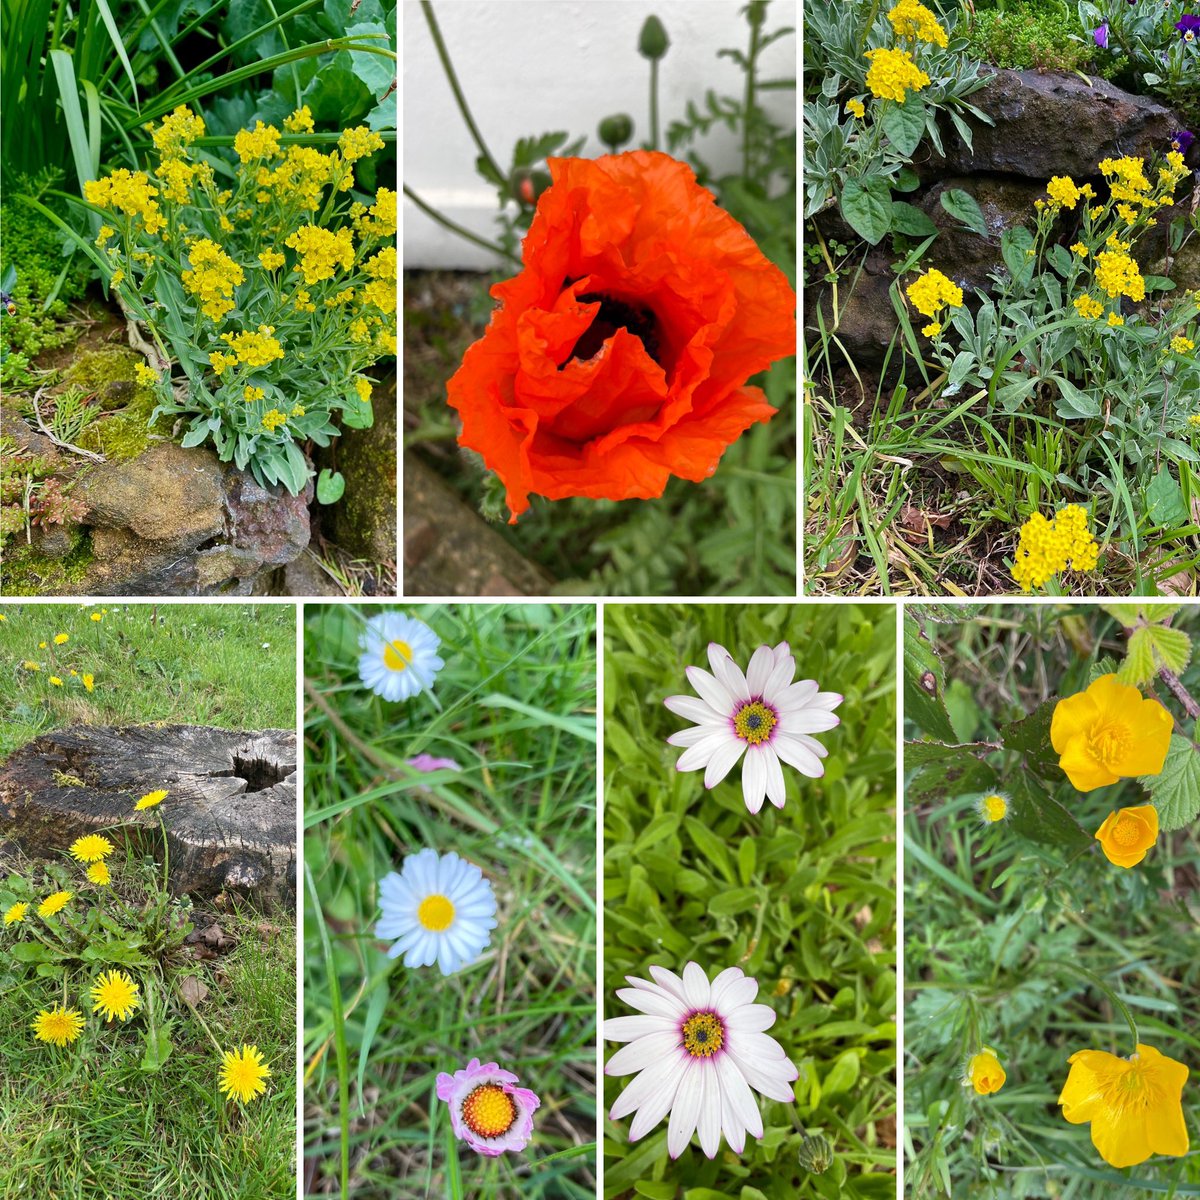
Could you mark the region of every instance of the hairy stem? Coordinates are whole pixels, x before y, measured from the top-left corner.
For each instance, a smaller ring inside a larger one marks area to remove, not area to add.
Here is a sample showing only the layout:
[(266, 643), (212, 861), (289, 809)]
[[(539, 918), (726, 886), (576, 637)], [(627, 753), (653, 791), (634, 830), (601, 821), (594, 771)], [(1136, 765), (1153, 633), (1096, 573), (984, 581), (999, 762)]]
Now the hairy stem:
[(521, 260), (498, 244), (490, 241), (476, 234), (448, 218), (419, 197), (408, 185), (404, 183), (403, 192), (418, 208), (432, 219), (456, 235), (517, 265), (521, 265)]
[(659, 150), (658, 92), (658, 59), (652, 59), (650, 65), (649, 119), (650, 125), (650, 149)]

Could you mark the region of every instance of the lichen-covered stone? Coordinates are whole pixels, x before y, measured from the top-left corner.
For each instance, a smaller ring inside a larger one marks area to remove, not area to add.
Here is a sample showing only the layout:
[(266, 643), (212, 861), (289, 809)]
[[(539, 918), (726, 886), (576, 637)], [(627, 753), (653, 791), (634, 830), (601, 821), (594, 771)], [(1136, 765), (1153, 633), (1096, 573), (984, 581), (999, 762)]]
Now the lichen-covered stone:
[(334, 444), (331, 458), (346, 479), (345, 495), (332, 507), (332, 535), (335, 542), (351, 554), (376, 563), (394, 563), (397, 543), (397, 408), (395, 380), (378, 387), (373, 402), (375, 424), (368, 430), (346, 429)]

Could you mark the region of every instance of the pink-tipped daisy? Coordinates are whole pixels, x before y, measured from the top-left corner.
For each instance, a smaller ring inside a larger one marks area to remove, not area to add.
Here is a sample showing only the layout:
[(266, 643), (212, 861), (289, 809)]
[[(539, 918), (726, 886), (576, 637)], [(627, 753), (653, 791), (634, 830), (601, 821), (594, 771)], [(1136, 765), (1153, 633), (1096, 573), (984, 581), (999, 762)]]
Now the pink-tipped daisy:
[(615, 1120), (634, 1112), (628, 1138), (636, 1142), (669, 1114), (667, 1147), (672, 1158), (678, 1158), (698, 1130), (701, 1149), (710, 1160), (717, 1154), (722, 1134), (735, 1154), (744, 1151), (746, 1133), (761, 1139), (764, 1124), (751, 1088), (772, 1100), (791, 1103), (794, 1099), (791, 1084), (799, 1074), (780, 1044), (765, 1033), (777, 1016), (770, 1006), (755, 1003), (759, 984), (736, 967), (723, 970), (710, 982), (705, 971), (693, 961), (684, 967), (682, 978), (659, 966), (649, 967), (654, 983), (628, 976), (632, 988), (618, 990), (617, 995), (642, 1015), (613, 1018), (604, 1022), (604, 1038), (627, 1043), (609, 1059), (604, 1073), (617, 1076), (638, 1073), (614, 1103), (610, 1116)]
[(540, 1105), (540, 1099), (529, 1089), (516, 1087), (518, 1076), (501, 1069), (494, 1062), (481, 1065), (478, 1058), (472, 1058), (466, 1068), (452, 1074), (438, 1073), (436, 1089), (438, 1097), (449, 1104), (453, 1132), (473, 1149), (486, 1156), (495, 1157), (509, 1151), (520, 1151), (528, 1144), (533, 1132), (533, 1113)]
[(797, 664), (786, 641), (773, 647), (762, 645), (754, 652), (745, 675), (725, 648), (713, 642), (707, 647), (712, 674), (696, 666), (686, 667), (687, 678), (700, 697), (670, 696), (664, 702), (669, 710), (697, 724), (668, 737), (670, 745), (686, 747), (675, 766), (681, 771), (705, 769), (704, 786), (710, 789), (720, 783), (745, 753), (742, 774), (743, 797), (750, 813), (759, 813), (765, 798), (781, 809), (786, 798), (781, 760), (809, 778), (821, 778), (827, 749), (811, 735), (830, 730), (841, 722), (832, 712), (845, 699), (841, 694), (820, 691), (815, 680), (793, 681)]

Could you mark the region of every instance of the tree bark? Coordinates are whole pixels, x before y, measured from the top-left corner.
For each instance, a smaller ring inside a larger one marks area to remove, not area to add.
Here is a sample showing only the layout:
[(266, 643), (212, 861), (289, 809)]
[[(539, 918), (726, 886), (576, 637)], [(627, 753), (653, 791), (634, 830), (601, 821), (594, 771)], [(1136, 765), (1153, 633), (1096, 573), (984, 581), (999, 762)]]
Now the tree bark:
[[(201, 726), (153, 725), (124, 728), (85, 726), (67, 727), (36, 739), (14, 752), (0, 770), (0, 834), (32, 856), (55, 856), (65, 851), (76, 837), (92, 832), (132, 833), (138, 849), (162, 857), (161, 817), (167, 833), (170, 889), (208, 899), (223, 891), (294, 905), (296, 884), (296, 736), (288, 730), (234, 731)], [(170, 792), (159, 806), (139, 812), (134, 807), (143, 794), (162, 789)]]

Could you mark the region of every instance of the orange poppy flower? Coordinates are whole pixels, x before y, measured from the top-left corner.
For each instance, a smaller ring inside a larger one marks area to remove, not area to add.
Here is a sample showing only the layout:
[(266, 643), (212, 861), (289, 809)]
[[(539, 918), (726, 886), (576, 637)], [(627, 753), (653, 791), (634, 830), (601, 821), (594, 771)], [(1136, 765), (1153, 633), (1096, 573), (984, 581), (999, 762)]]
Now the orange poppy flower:
[(754, 422), (767, 422), (776, 411), (747, 379), (778, 359), (795, 353), (795, 296), (783, 272), (768, 261), (742, 227), (697, 183), (689, 166), (659, 152), (634, 151), (597, 159), (549, 159), (552, 185), (543, 192), (523, 248), (524, 270), (491, 290), (499, 305), (483, 338), (470, 348), (448, 386), (449, 401), (463, 420), (459, 443), (478, 452), (505, 484), (511, 524), (527, 509), (531, 492), (552, 499), (577, 496), (618, 500), (659, 497), (671, 475), (698, 482), (713, 474), (724, 450)]

